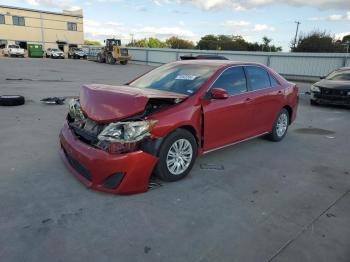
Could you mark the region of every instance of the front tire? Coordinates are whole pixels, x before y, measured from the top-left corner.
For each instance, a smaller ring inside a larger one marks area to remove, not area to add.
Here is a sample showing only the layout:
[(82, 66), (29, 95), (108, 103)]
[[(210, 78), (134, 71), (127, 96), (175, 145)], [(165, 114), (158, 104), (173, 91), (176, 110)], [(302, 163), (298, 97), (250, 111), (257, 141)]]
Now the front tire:
[(272, 132), (268, 135), (268, 137), (271, 141), (278, 142), (282, 140), (285, 136), (287, 134), (288, 128), (290, 121), (290, 116), (288, 111), (284, 108), (279, 112), (279, 113), (275, 122), (273, 126)]
[(108, 54), (106, 60), (107, 63), (110, 64), (115, 64), (116, 62), (115, 58), (111, 55), (113, 54)]
[(310, 99), (310, 105), (314, 106), (318, 106), (320, 104), (318, 103), (314, 100)]
[(104, 63), (105, 61), (103, 57), (102, 58), (102, 54), (99, 53), (97, 56), (97, 61), (100, 63)]
[(161, 179), (165, 181), (172, 182), (180, 180), (186, 177), (192, 168), (197, 154), (197, 144), (196, 140), (192, 134), (188, 131), (184, 129), (178, 129), (166, 137), (160, 148), (159, 155), (158, 153), (159, 159), (157, 165), (154, 171), (155, 175)]

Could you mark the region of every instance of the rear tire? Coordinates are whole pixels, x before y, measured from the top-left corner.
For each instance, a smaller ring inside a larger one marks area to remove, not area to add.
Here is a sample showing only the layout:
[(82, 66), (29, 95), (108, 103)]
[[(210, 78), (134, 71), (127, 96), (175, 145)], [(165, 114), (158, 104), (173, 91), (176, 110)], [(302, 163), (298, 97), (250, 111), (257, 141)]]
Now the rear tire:
[(159, 158), (158, 162), (154, 171), (155, 175), (161, 179), (165, 181), (172, 182), (180, 180), (187, 176), (191, 170), (195, 161), (197, 153), (197, 144), (196, 140), (192, 134), (188, 131), (184, 129), (178, 129), (166, 137), (161, 146), (158, 154)]
[(268, 136), (268, 137), (271, 141), (278, 142), (282, 140), (285, 136), (287, 134), (288, 128), (290, 122), (290, 118), (289, 113), (284, 107), (279, 113), (274, 123), (272, 131)]
[(120, 64), (123, 65), (127, 65), (128, 63), (128, 61), (126, 60), (124, 61), (120, 61)]
[(23, 96), (15, 95), (3, 95), (5, 96), (0, 96), (0, 106), (16, 106), (23, 105), (25, 102), (25, 98)]

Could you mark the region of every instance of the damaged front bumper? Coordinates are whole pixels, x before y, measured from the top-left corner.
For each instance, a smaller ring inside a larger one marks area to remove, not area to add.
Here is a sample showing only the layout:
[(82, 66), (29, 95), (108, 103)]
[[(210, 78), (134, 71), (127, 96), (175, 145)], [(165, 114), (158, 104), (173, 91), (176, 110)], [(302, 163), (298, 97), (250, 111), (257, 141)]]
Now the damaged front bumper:
[(148, 190), (149, 180), (153, 170), (159, 158), (141, 150), (124, 154), (114, 155), (86, 144), (79, 140), (74, 134), (66, 122), (60, 134), (61, 155), (65, 163), (72, 173), (84, 184), (88, 187), (100, 191), (117, 194), (130, 194), (146, 192)]

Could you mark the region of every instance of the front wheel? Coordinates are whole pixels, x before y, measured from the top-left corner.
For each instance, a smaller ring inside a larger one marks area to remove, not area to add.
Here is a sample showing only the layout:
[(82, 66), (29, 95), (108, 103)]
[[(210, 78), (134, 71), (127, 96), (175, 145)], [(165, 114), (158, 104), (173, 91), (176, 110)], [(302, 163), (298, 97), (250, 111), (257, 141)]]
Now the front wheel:
[(315, 106), (319, 105), (320, 104), (315, 101), (316, 100), (310, 99), (310, 100), (310, 105)]
[(192, 134), (188, 131), (183, 129), (179, 129), (167, 136), (160, 148), (159, 155), (159, 159), (156, 167), (154, 173), (161, 179), (165, 181), (172, 182), (177, 181), (186, 177), (192, 168), (195, 161), (196, 156), (197, 152), (197, 144), (196, 140)]
[(116, 62), (115, 58), (111, 55), (113, 54), (108, 54), (106, 60), (107, 63), (110, 64), (115, 64)]
[(272, 131), (268, 136), (271, 141), (275, 141), (276, 142), (280, 141), (284, 138), (287, 133), (290, 120), (289, 112), (284, 108), (283, 108), (279, 113), (273, 127)]
[(98, 54), (97, 57), (97, 61), (100, 63), (104, 63), (105, 61), (101, 54)]

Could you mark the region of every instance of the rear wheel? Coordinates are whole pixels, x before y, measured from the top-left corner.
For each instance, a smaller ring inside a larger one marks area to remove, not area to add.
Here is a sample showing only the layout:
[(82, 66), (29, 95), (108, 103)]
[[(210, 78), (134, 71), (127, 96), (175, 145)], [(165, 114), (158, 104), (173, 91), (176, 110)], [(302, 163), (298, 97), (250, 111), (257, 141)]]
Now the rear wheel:
[(196, 140), (192, 134), (188, 131), (183, 129), (179, 129), (167, 136), (166, 138), (161, 146), (159, 153), (159, 159), (156, 167), (154, 173), (161, 179), (165, 181), (172, 182), (177, 181), (186, 177), (192, 168), (195, 161), (197, 150), (197, 144)]
[(123, 65), (127, 65), (128, 63), (128, 61), (126, 60), (124, 61), (120, 61), (120, 64)]
[(284, 107), (279, 113), (273, 127), (272, 131), (268, 136), (271, 141), (275, 141), (276, 142), (280, 141), (284, 138), (287, 133), (290, 119), (289, 113)]

